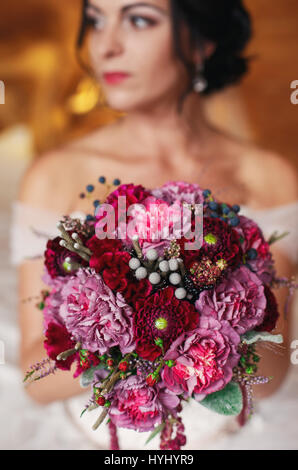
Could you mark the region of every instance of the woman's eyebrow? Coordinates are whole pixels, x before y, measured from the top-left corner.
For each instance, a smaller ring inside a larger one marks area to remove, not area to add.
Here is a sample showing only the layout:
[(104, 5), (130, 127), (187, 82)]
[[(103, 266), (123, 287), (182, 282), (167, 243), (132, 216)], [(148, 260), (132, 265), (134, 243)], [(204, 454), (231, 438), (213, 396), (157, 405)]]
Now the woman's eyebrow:
[[(136, 7), (147, 7), (155, 9), (161, 13), (164, 14), (168, 13), (165, 10), (158, 6), (150, 3), (144, 2), (138, 2), (136, 3), (126, 5), (121, 8), (121, 13), (124, 13), (129, 10)], [(96, 6), (95, 5), (88, 2), (87, 5), (88, 8), (92, 8), (95, 10), (99, 13), (103, 13), (103, 12), (100, 7)]]

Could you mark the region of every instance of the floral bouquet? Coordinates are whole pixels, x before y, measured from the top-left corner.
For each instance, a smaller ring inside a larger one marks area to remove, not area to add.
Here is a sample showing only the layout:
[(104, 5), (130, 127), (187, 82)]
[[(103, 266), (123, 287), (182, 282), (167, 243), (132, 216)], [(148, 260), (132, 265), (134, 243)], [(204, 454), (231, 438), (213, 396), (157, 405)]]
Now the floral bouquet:
[[(160, 433), (160, 449), (180, 449), (186, 442), (181, 413), (184, 404), (191, 399), (221, 414), (238, 416), (242, 424), (252, 413), (252, 385), (269, 382), (270, 378), (257, 375), (260, 358), (255, 348), (258, 342), (282, 343), (282, 336), (272, 334), (279, 316), (277, 304), (272, 288), (285, 281), (276, 277), (270, 246), (278, 237), (265, 240), (261, 230), (254, 221), (242, 215), (239, 205), (231, 206), (216, 200), (210, 190), (202, 190), (199, 186), (182, 182), (171, 182), (152, 190), (131, 184), (123, 185), (117, 179), (109, 186), (103, 176), (98, 181), (107, 187), (107, 194), (103, 201), (93, 200), (94, 215), (87, 215), (85, 220), (66, 216), (57, 224), (61, 235), (48, 241), (45, 253), (45, 271), (43, 279), (50, 289), (43, 291), (39, 308), (43, 311), (46, 360), (31, 367), (24, 380), (37, 380), (59, 369), (68, 370), (75, 365), (74, 378), (79, 376), (83, 387), (91, 387), (90, 400), (83, 412), (98, 409), (98, 417), (94, 429), (107, 420), (112, 437), (112, 448), (118, 448), (116, 427), (133, 429), (139, 432), (152, 431), (151, 438)], [(87, 193), (92, 196), (94, 185), (87, 185)]]

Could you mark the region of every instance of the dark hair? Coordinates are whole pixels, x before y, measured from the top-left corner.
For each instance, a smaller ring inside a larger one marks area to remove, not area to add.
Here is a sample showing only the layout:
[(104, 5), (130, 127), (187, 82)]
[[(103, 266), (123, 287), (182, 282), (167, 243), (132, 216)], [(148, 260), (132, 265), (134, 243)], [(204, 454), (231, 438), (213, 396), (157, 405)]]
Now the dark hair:
[[(242, 0), (170, 0), (171, 4), (174, 45), (176, 54), (183, 63), (188, 71), (190, 80), (186, 95), (191, 91), (195, 70), (195, 65), (186, 56), (182, 48), (182, 28), (185, 24), (188, 30), (191, 50), (198, 48), (202, 49), (203, 43), (207, 40), (214, 43), (216, 48), (212, 55), (208, 58), (203, 59), (204, 65), (203, 75), (209, 84), (203, 93), (207, 95), (239, 81), (248, 70), (248, 64), (252, 57), (243, 57), (243, 52), (252, 35), (252, 27), (250, 15), (244, 6)], [(83, 7), (82, 22), (77, 41), (77, 47), (81, 48), (88, 23), (85, 12), (89, 0), (83, 0)]]

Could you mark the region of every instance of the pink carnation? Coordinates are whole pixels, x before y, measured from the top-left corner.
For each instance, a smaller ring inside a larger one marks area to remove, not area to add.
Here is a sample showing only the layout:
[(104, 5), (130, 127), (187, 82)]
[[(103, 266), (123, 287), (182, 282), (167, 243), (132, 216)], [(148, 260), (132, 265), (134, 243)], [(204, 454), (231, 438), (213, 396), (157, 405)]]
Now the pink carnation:
[(237, 352), (237, 347), (240, 341), (240, 337), (230, 325), (225, 321), (221, 322), (211, 317), (200, 317), (199, 327), (192, 331), (182, 334), (172, 345), (164, 357), (165, 361), (172, 360), (176, 363), (173, 367), (165, 366), (162, 373), (162, 378), (164, 383), (168, 389), (178, 394), (183, 393), (185, 397), (190, 397), (194, 392), (196, 400), (201, 400), (207, 395), (222, 389), (231, 381), (233, 373), (233, 368), (238, 364), (240, 356)]
[(101, 355), (107, 352), (112, 347), (119, 346), (122, 354), (134, 351), (135, 347), (132, 330), (132, 309), (126, 304), (125, 300), (120, 293), (114, 294), (110, 288), (104, 283), (100, 275), (96, 273), (93, 269), (88, 268), (86, 269), (79, 269), (76, 276), (72, 276), (62, 289), (62, 294), (64, 301), (60, 309), (60, 314), (64, 318), (66, 326), (76, 341), (81, 342), (83, 349), (87, 349), (91, 352), (97, 352)]
[(185, 202), (192, 205), (197, 204), (204, 204), (204, 198), (202, 189), (196, 184), (191, 184), (183, 182), (169, 182), (159, 188), (152, 190), (151, 193), (155, 198), (161, 199), (165, 201), (169, 204), (172, 204), (176, 201)]
[(183, 226), (182, 220), (183, 212), (183, 207), (179, 201), (171, 205), (169, 205), (164, 201), (151, 196), (142, 201), (142, 206), (135, 206), (131, 211), (131, 215), (134, 227), (134, 233), (128, 233), (130, 239), (136, 234), (139, 236), (141, 247), (145, 243), (147, 244), (146, 248), (148, 249), (148, 243), (152, 245), (150, 246), (154, 248), (156, 243), (167, 242), (165, 247), (169, 247), (171, 239), (181, 238)]
[(212, 290), (202, 292), (195, 305), (198, 311), (205, 316), (212, 316), (216, 318), (221, 322), (226, 319), (236, 331), (241, 334), (251, 330), (256, 326), (261, 324), (265, 316), (266, 302), (266, 297), (264, 293), (264, 287), (260, 279), (246, 267), (243, 266), (232, 272), (229, 277), (222, 282)]
[(44, 324), (44, 329), (47, 330), (48, 326), (53, 321), (55, 324), (64, 325), (64, 321), (60, 314), (60, 307), (63, 301), (61, 293), (62, 288), (69, 278), (70, 277), (64, 276), (59, 276), (55, 278), (52, 278), (46, 268), (42, 277), (43, 282), (51, 288), (49, 295), (45, 298), (45, 306), (43, 310)]
[(175, 394), (164, 388), (159, 384), (155, 386), (149, 387), (142, 376), (132, 375), (126, 379), (118, 382), (115, 386), (108, 399), (112, 402), (109, 412), (109, 416), (112, 422), (117, 426), (136, 430), (140, 432), (150, 431), (157, 425), (161, 424), (170, 411), (174, 414), (180, 400)]

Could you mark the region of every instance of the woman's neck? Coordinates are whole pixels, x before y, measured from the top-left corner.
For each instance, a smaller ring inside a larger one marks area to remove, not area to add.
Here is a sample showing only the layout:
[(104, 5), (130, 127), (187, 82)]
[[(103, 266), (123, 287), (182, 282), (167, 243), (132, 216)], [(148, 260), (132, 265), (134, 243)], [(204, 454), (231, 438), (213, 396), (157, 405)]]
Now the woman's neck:
[(118, 120), (119, 131), (124, 133), (138, 153), (138, 148), (141, 153), (148, 152), (148, 158), (156, 158), (169, 156), (173, 160), (177, 154), (177, 158), (187, 155), (203, 154), (211, 143), (209, 138), (219, 132), (208, 123), (205, 117), (201, 98), (197, 95), (193, 93), (186, 98), (181, 113), (179, 114), (175, 104), (163, 102), (149, 108), (130, 111), (128, 114)]

